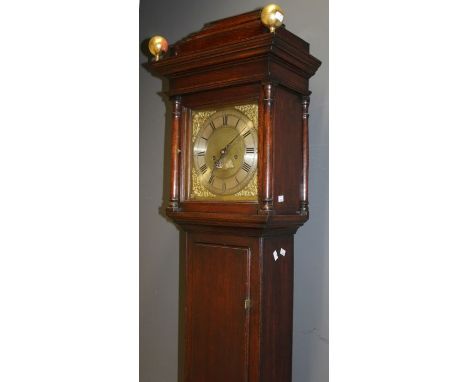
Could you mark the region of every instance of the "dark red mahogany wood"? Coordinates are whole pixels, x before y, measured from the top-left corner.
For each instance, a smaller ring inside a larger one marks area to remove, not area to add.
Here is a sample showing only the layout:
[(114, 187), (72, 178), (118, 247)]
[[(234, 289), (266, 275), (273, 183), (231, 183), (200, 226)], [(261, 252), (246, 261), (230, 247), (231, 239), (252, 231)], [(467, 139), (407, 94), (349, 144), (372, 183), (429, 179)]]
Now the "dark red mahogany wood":
[(272, 185), (272, 166), (273, 162), (272, 153), (272, 141), (273, 137), (272, 133), (273, 115), (273, 95), (274, 87), (272, 83), (268, 83), (264, 85), (264, 96), (263, 101), (264, 101), (263, 124), (263, 156), (262, 160), (263, 178), (262, 187), (263, 191), (262, 198), (262, 203), (260, 212), (264, 213), (268, 213), (273, 210)]
[[(181, 273), (180, 382), (291, 382), (292, 359), (293, 245), (295, 231), (308, 220), (308, 133), (309, 79), (322, 63), (309, 54), (309, 44), (282, 27), (271, 33), (260, 21), (260, 9), (207, 24), (203, 29), (172, 45), (166, 58), (145, 65), (154, 74), (169, 79), (168, 95), (172, 100), (173, 113), (172, 122), (170, 194), (166, 210), (167, 216), (182, 228)], [(240, 103), (257, 103), (259, 109), (258, 200), (247, 202), (194, 201), (189, 198), (191, 142), (190, 135), (192, 109), (214, 108)]]
[(181, 101), (180, 97), (174, 97), (173, 102), (172, 136), (171, 151), (171, 177), (170, 181), (171, 187), (170, 193), (169, 208), (172, 210), (177, 210), (179, 207), (179, 174), (180, 140), (180, 131), (181, 109)]
[(309, 137), (308, 128), (309, 118), (308, 107), (309, 109), (310, 96), (304, 96), (302, 104), (303, 107), (302, 122), (303, 129), (302, 142), (303, 157), (302, 172), (301, 197), (300, 202), (300, 213), (304, 215), (308, 214), (308, 189), (309, 155), (309, 145), (308, 147)]

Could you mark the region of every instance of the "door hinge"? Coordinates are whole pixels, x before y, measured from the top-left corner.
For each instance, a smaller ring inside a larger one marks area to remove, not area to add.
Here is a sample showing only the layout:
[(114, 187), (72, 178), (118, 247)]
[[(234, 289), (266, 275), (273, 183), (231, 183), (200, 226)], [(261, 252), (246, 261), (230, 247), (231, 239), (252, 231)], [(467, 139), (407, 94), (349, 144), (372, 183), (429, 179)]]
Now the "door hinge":
[(251, 300), (249, 299), (245, 299), (244, 304), (245, 309), (247, 310), (251, 308)]

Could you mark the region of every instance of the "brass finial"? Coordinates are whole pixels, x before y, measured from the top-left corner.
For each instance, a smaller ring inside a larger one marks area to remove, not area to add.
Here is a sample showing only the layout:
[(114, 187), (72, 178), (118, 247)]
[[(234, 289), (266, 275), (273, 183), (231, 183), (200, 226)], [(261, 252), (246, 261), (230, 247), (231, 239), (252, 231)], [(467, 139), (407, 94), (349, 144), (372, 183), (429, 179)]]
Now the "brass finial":
[(154, 56), (154, 61), (159, 61), (162, 55), (164, 55), (168, 50), (168, 43), (166, 39), (164, 37), (160, 36), (153, 36), (150, 40), (148, 46), (150, 51)]
[(280, 27), (283, 24), (284, 12), (281, 7), (275, 4), (269, 4), (262, 9), (261, 20), (264, 25), (269, 28), (271, 33), (274, 33), (276, 28)]

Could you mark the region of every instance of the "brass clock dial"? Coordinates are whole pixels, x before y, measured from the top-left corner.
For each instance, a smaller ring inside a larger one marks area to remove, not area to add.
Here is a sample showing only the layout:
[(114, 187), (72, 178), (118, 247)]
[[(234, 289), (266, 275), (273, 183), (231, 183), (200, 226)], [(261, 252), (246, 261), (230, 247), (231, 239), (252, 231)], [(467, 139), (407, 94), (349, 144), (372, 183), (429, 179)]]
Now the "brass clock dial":
[(245, 114), (234, 108), (230, 108), (216, 112), (204, 121), (197, 134), (193, 146), (193, 161), (200, 183), (213, 194), (222, 196), (236, 194), (247, 186), (256, 172), (257, 167), (258, 149), (257, 131), (253, 122)]

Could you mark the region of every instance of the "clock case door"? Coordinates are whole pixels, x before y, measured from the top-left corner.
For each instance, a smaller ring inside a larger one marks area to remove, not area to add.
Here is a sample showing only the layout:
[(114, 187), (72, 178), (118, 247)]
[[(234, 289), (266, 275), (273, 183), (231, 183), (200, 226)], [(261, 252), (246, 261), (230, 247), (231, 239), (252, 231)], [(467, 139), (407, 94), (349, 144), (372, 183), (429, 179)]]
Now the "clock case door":
[[(266, 234), (256, 230), (242, 230), (223, 228), (206, 230), (202, 225), (185, 226), (181, 255), (181, 300), (180, 361), (180, 382), (286, 382), (291, 380), (292, 362), (292, 333), (294, 248), (293, 243), (294, 228), (277, 230)], [(278, 251), (278, 258), (273, 255), (274, 251)]]
[[(243, 382), (258, 380), (249, 378), (249, 374), (258, 374), (259, 313), (258, 304), (259, 287), (257, 274), (259, 269), (258, 242), (248, 237), (242, 238), (228, 234), (212, 235), (205, 233), (194, 232), (186, 234), (187, 248), (184, 259), (185, 291), (185, 346), (184, 357), (185, 369), (183, 381), (198, 382), (218, 381), (231, 382)], [(252, 300), (257, 306), (252, 307)]]

